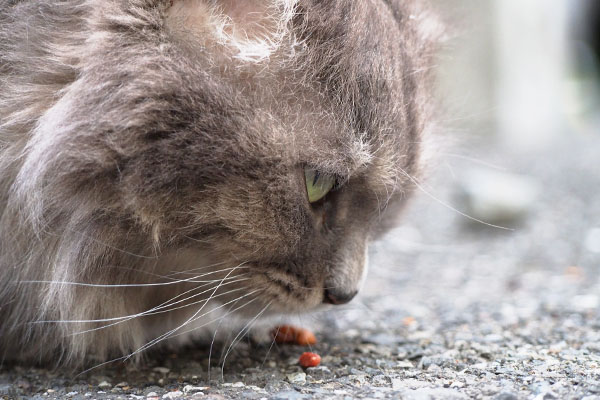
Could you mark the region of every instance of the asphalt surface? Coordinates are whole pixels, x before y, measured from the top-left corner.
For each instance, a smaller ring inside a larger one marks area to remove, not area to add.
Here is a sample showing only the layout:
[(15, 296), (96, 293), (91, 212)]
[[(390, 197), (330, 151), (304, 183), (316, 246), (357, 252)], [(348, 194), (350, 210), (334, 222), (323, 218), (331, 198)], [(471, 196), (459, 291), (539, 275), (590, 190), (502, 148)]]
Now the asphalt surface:
[[(537, 151), (522, 152), (487, 141), (468, 140), (456, 149), (441, 152), (432, 175), (408, 208), (402, 225), (370, 248), (371, 271), (366, 285), (359, 297), (349, 305), (315, 315), (303, 316), (292, 322), (313, 329), (320, 341), (311, 349), (322, 356), (321, 366), (304, 370), (298, 364), (298, 356), (307, 349), (296, 346), (257, 347), (244, 338), (222, 364), (222, 356), (229, 343), (214, 352), (210, 369), (208, 365), (208, 350), (201, 346), (189, 347), (177, 353), (156, 353), (141, 367), (120, 364), (74, 377), (58, 371), (10, 366), (0, 368), (0, 396), (4, 398), (141, 399), (224, 399), (394, 398), (415, 399), (600, 399), (600, 134), (569, 134)], [(521, 215), (503, 224), (511, 230), (490, 227), (473, 221), (459, 213), (467, 207), (457, 194), (471, 169), (488, 170), (502, 169), (530, 177), (539, 189), (537, 197)]]

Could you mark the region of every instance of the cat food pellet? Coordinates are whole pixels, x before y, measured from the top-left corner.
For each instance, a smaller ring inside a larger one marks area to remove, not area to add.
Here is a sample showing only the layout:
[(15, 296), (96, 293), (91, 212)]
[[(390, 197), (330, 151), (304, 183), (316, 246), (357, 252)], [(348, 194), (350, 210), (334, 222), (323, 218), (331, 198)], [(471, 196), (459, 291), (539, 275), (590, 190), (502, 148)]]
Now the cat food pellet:
[(319, 365), (321, 360), (321, 357), (317, 354), (309, 352), (305, 352), (300, 356), (299, 361), (300, 365), (304, 368), (315, 367)]
[(315, 335), (311, 332), (305, 329), (298, 329), (296, 333), (295, 339), (295, 343), (298, 345), (303, 346), (310, 346), (316, 344), (317, 341)]
[(272, 333), (276, 343), (282, 344), (283, 343), (294, 343), (296, 336), (296, 328), (292, 326), (288, 325), (282, 325), (275, 328)]
[(289, 325), (282, 325), (273, 330), (272, 334), (276, 342), (280, 344), (285, 343), (291, 344), (292, 343), (302, 346), (308, 346), (316, 344), (317, 340), (314, 334), (308, 330), (301, 328), (296, 327)]

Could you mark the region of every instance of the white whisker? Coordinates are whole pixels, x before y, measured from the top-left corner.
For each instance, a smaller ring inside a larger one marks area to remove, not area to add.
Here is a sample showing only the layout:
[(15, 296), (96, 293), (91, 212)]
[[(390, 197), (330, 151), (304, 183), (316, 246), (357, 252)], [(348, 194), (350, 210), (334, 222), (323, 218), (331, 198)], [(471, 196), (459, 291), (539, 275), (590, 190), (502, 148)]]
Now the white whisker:
[(481, 165), (497, 170), (502, 171), (507, 171), (507, 168), (490, 163), (476, 158), (464, 155), (451, 153), (440, 153), (441, 155), (449, 157), (461, 159), (465, 160)]
[[(122, 317), (116, 322), (99, 327), (77, 332), (71, 334), (72, 336), (83, 334), (117, 325), (131, 320), (138, 317), (147, 316), (170, 312), (180, 309), (193, 306), (194, 305), (205, 302), (205, 300), (200, 300), (195, 302), (194, 302), (166, 310), (158, 311), (153, 311), (153, 309), (147, 311), (142, 313), (129, 316), (124, 318)], [(172, 304), (168, 304), (165, 306), (159, 308), (164, 308), (169, 307), (180, 302), (188, 300), (193, 297), (200, 295), (212, 290), (212, 288), (200, 293), (188, 297), (177, 302)], [(241, 290), (245, 290), (245, 288), (237, 288), (217, 295), (212, 298), (215, 298), (227, 295)], [(97, 321), (81, 321), (84, 322), (99, 322)], [(68, 322), (79, 322), (77, 321), (65, 321)], [(228, 283), (234, 283), (233, 281)], [(159, 309), (157, 306), (155, 309)], [(64, 322), (63, 320), (58, 322)]]
[[(173, 333), (188, 324), (202, 318), (207, 315), (221, 308), (226, 305), (230, 304), (233, 300), (222, 305), (208, 311), (200, 315), (194, 315), (192, 320), (191, 318), (179, 326), (163, 334), (149, 342), (128, 356), (126, 357), (129, 358), (138, 352), (145, 350), (166, 339), (180, 336), (188, 333), (199, 328), (198, 326), (190, 330), (181, 332), (175, 335)], [(236, 300), (249, 296), (257, 292), (258, 290), (245, 294)], [(206, 303), (199, 309), (202, 310), (207, 303)], [(201, 327), (207, 325), (205, 324), (201, 326)], [(211, 299), (207, 299), (207, 301)]]
[[(157, 306), (143, 312), (125, 316), (90, 320), (47, 320), (30, 322), (31, 324), (52, 323), (88, 323), (107, 322), (123, 320), (129, 320), (141, 316), (171, 311), (171, 310), (156, 312), (155, 311), (163, 309), (193, 298), (208, 292), (214, 289), (213, 287), (201, 292), (187, 297), (172, 303), (171, 302), (176, 299), (198, 289), (208, 286), (208, 283), (188, 290), (173, 297)], [(231, 280), (221, 286), (224, 286), (250, 279), (248, 278), (243, 278), (245, 279)], [(230, 279), (235, 279), (245, 274), (229, 278)], [(226, 292), (218, 295), (219, 296), (230, 293)], [(106, 326), (112, 326), (111, 324)]]
[[(94, 284), (77, 282), (59, 281), (34, 280), (28, 281), (18, 281), (18, 283), (43, 284), (51, 284), (73, 286), (103, 288), (121, 288), (142, 287), (165, 286), (183, 283), (216, 283), (221, 281), (220, 279), (201, 281), (195, 280), (204, 276), (212, 275), (219, 272), (223, 272), (229, 270), (237, 269), (237, 267), (233, 267), (211, 272), (180, 280), (175, 279), (169, 282), (168, 282), (133, 284)], [(247, 267), (239, 267), (242, 268), (249, 268)]]
[(213, 297), (218, 289), (221, 287), (224, 280), (239, 267), (246, 263), (242, 263), (231, 270), (221, 281), (213, 291), (209, 298), (205, 300), (203, 305), (199, 309), (198, 311), (179, 326), (163, 334), (151, 341), (147, 343), (127, 356), (126, 359), (128, 359), (134, 355), (148, 348), (153, 346), (158, 343), (170, 336), (177, 331), (194, 319), (204, 308)]
[[(264, 289), (257, 289), (247, 294), (227, 302), (213, 309), (209, 312), (207, 312), (195, 318), (192, 322), (193, 322), (205, 316), (211, 312), (222, 308), (225, 306), (240, 300)], [(223, 317), (223, 316), (211, 321), (210, 321), (202, 325), (179, 333), (170, 337), (176, 337), (192, 332), (213, 322)], [(229, 313), (233, 313), (238, 310), (244, 307), (258, 299), (256, 296), (255, 298), (241, 306), (234, 309)]]
[(468, 219), (481, 224), (494, 228), (510, 231), (514, 231), (514, 229), (492, 224), (476, 218), (469, 215), (459, 210), (440, 199), (435, 196), (426, 190), (418, 181), (405, 171), (401, 168), (399, 168), (402, 173), (420, 190), (429, 197), (437, 202), (443, 206), (451, 210)]
[[(172, 335), (171, 337), (176, 337), (193, 331), (199, 329), (224, 318), (230, 313), (232, 313), (250, 304), (259, 298), (255, 296), (255, 298), (229, 312), (229, 313), (209, 321), (188, 331), (182, 332), (176, 335)], [(137, 350), (136, 352), (107, 361), (85, 370), (75, 376), (78, 377), (90, 371), (108, 364), (122, 360), (125, 361), (138, 352)], [(260, 288), (252, 292), (233, 300), (207, 312), (197, 318), (200, 318), (224, 306), (248, 296), (260, 290)], [(140, 351), (146, 349), (151, 346), (138, 349)]]
[(224, 368), (226, 359), (233, 348), (236, 344), (236, 340), (243, 337), (244, 332), (248, 332), (253, 324), (267, 309), (273, 302), (272, 299), (261, 311), (244, 326), (232, 341), (227, 350), (223, 358), (222, 368), (221, 372), (222, 380), (224, 376)]

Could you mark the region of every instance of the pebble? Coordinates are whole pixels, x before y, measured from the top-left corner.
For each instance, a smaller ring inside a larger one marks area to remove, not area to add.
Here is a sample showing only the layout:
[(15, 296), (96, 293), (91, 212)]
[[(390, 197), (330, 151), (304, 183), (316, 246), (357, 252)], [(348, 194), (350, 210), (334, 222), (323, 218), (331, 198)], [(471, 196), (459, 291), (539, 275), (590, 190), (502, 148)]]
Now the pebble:
[(409, 369), (414, 367), (413, 363), (412, 363), (408, 361), (400, 361), (396, 363), (396, 368), (405, 369)]
[(460, 183), (460, 193), (466, 207), (466, 212), (472, 217), (491, 223), (509, 222), (521, 218), (531, 210), (537, 197), (538, 185), (534, 180), (528, 177), (485, 169), (471, 169), (465, 173)]
[(187, 385), (183, 387), (183, 393), (188, 394), (202, 392), (210, 388), (208, 387), (203, 387), (197, 386)]
[(166, 375), (167, 374), (171, 371), (170, 370), (169, 368), (161, 367), (156, 367), (152, 369), (154, 370), (153, 371)]
[(518, 400), (518, 396), (515, 394), (511, 392), (502, 392), (500, 393), (494, 397), (494, 400)]
[(165, 394), (161, 397), (164, 399), (175, 399), (179, 398), (183, 396), (183, 392), (182, 392), (178, 390), (177, 391), (173, 391)]
[(572, 306), (579, 311), (596, 310), (600, 304), (600, 299), (597, 295), (593, 294), (587, 294), (585, 295), (578, 295), (573, 297), (571, 301)]
[(287, 379), (289, 383), (296, 384), (305, 384), (306, 382), (306, 373), (302, 372), (295, 372), (297, 373), (292, 373), (287, 375)]
[(238, 382), (232, 383), (224, 383), (220, 386), (226, 387), (230, 387), (237, 388), (245, 387), (245, 385), (243, 382), (239, 381)]
[(332, 372), (328, 367), (320, 365), (321, 366), (307, 368), (306, 370), (306, 374), (316, 379), (325, 379), (332, 376)]
[(106, 381), (103, 381), (97, 385), (101, 389), (105, 389), (112, 388), (112, 384)]
[(312, 397), (312, 396), (308, 394), (304, 394), (296, 391), (285, 391), (277, 393), (270, 397), (271, 400), (297, 400), (308, 399)]

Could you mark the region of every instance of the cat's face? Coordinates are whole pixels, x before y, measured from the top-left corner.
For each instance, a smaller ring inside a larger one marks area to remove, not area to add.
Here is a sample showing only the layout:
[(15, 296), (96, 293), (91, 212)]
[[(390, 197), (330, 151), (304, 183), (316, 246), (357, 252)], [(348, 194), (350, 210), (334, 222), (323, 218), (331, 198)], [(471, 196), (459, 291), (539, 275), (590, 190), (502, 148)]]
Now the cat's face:
[(392, 215), (385, 213), (401, 204), (412, 185), (410, 176), (417, 173), (424, 120), (423, 66), (427, 42), (415, 27), (420, 23), (408, 1), (226, 0), (112, 1), (97, 9), (92, 19), (96, 33), (88, 38), (87, 53), (81, 58), (77, 79), (66, 88), (52, 114), (45, 117), (43, 130), (57, 132), (49, 142), (38, 138), (23, 171), (34, 170), (53, 199), (42, 207), (77, 206), (93, 223), (103, 240), (130, 252), (143, 253), (158, 249), (162, 252), (199, 251), (198, 268), (208, 261), (220, 265), (243, 265), (247, 288), (261, 288), (260, 303), (271, 304), (272, 311), (308, 310), (322, 303), (346, 303), (357, 292), (364, 274), (367, 244)]

